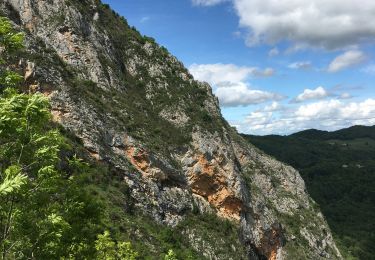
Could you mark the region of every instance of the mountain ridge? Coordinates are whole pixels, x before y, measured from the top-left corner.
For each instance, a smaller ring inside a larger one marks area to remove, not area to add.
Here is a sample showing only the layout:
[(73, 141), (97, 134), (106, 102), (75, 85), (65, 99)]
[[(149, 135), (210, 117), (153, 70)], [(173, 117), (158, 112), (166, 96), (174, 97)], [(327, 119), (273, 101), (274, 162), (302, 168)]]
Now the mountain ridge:
[[(0, 5), (0, 9), (26, 32), (25, 58), (18, 64), (25, 77), (24, 91), (39, 92), (50, 98), (54, 120), (81, 144), (92, 160), (113, 170), (127, 187), (126, 192), (133, 202), (134, 208), (157, 223), (173, 228), (196, 217), (190, 216), (195, 212), (203, 216), (209, 214), (228, 220), (233, 224), (232, 234), (239, 233), (238, 237), (227, 242), (211, 229), (204, 233), (204, 221), (196, 227), (191, 222), (182, 231), (191, 247), (209, 259), (279, 259), (304, 257), (318, 259), (331, 258), (341, 258), (323, 216), (306, 192), (304, 183), (296, 170), (267, 156), (241, 138), (222, 117), (217, 99), (208, 84), (195, 81), (184, 66), (164, 48), (159, 46), (152, 38), (142, 36), (121, 17), (99, 1), (91, 0), (79, 1), (63, 0), (5, 0)], [(118, 212), (108, 212), (114, 220), (126, 215), (125, 209), (120, 208)], [(111, 199), (116, 201), (125, 195), (112, 186), (120, 196)], [(206, 241), (210, 235), (215, 234), (214, 238)]]
[(289, 135), (290, 136), (306, 138), (313, 139), (319, 136), (320, 140), (335, 139), (339, 138), (343, 140), (352, 138), (358, 138), (362, 137), (362, 138), (366, 137), (375, 138), (375, 136), (374, 132), (375, 126), (369, 126), (355, 125), (350, 127), (341, 129), (334, 131), (325, 131), (314, 129), (310, 129), (302, 131)]

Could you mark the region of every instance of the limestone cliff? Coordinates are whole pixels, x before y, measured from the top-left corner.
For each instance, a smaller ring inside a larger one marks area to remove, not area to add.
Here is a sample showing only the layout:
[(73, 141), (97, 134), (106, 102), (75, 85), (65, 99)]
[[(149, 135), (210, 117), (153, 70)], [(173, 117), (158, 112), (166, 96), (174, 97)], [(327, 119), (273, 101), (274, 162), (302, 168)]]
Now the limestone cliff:
[(322, 214), (306, 192), (304, 183), (298, 172), (268, 156), (245, 142), (222, 118), (217, 100), (208, 84), (195, 81), (181, 63), (151, 38), (142, 36), (121, 17), (96, 0), (1, 0), (0, 9), (27, 33), (27, 58), (19, 62), (25, 73), (26, 90), (43, 92), (51, 98), (53, 118), (79, 139), (93, 159), (105, 163), (121, 172), (130, 189), (136, 207), (156, 221), (173, 227), (177, 225), (194, 210), (198, 209), (200, 214), (214, 213), (235, 223), (240, 231), (238, 239), (246, 249), (244, 254), (236, 245), (230, 253), (218, 254), (215, 245), (205, 242), (197, 227), (186, 231), (191, 246), (202, 252), (208, 259), (332, 259), (341, 258)]

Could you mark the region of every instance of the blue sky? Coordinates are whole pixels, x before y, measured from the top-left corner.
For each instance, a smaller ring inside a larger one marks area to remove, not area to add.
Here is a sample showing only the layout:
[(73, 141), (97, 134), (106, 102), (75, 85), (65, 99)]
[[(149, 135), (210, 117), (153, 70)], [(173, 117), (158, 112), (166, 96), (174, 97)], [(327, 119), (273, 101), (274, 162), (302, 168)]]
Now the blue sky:
[(309, 128), (333, 130), (357, 124), (375, 125), (375, 87), (373, 83), (375, 76), (374, 46), (375, 32), (375, 0), (362, 0), (360, 6), (355, 0), (312, 0), (308, 2), (304, 0), (161, 0), (103, 0), (122, 15), (143, 34), (154, 37), (158, 43), (164, 46), (183, 63), (197, 79), (210, 83), (219, 99), (224, 117), (241, 132), (253, 134), (287, 134)]

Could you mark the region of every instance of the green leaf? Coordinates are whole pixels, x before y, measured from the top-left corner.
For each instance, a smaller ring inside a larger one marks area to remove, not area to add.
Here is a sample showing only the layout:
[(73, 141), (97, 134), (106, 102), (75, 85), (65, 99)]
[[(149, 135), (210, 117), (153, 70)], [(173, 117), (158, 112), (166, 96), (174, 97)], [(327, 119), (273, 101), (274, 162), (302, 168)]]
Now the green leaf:
[(116, 243), (111, 239), (109, 231), (105, 231), (103, 234), (99, 234), (97, 239), (95, 243), (95, 248), (97, 251), (98, 256), (97, 257), (98, 259), (115, 260), (116, 258)]
[(134, 260), (138, 257), (138, 253), (135, 251), (134, 251), (130, 242), (120, 242), (118, 245), (118, 251), (117, 249), (118, 255), (118, 259), (133, 260)]
[(0, 84), (7, 87), (15, 87), (23, 81), (23, 77), (17, 73), (15, 72), (10, 71), (6, 71), (1, 74), (0, 75)]
[(3, 181), (0, 185), (0, 195), (7, 195), (11, 193), (15, 192), (21, 189), (22, 186), (26, 183), (27, 177), (27, 176), (21, 173), (21, 168), (18, 166), (11, 166), (5, 170), (5, 177)]
[(178, 260), (176, 255), (172, 249), (170, 249), (167, 254), (164, 258), (164, 260)]

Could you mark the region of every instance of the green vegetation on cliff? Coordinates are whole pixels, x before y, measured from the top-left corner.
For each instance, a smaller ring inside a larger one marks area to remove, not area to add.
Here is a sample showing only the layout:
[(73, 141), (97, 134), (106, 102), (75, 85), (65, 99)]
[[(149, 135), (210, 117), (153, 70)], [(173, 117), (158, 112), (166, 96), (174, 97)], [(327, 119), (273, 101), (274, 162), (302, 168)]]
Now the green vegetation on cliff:
[[(140, 259), (205, 259), (201, 252), (192, 249), (188, 235), (198, 233), (211, 245), (222, 250), (215, 253), (225, 258), (234, 253), (232, 245), (236, 245), (236, 250), (243, 248), (238, 239), (238, 227), (213, 215), (189, 215), (178, 227), (172, 228), (159, 224), (135, 209), (133, 200), (129, 194), (129, 189), (123, 180), (122, 174), (102, 163), (94, 161), (87, 156), (87, 152), (71, 133), (52, 122), (49, 101), (44, 95), (36, 93), (21, 93), (23, 77), (11, 69), (13, 64), (25, 54), (22, 50), (23, 34), (16, 32), (8, 19), (0, 17), (0, 47), (1, 53), (0, 76), (0, 251), (0, 259), (123, 259), (127, 260)], [(223, 232), (228, 236), (226, 240), (215, 239)]]

